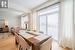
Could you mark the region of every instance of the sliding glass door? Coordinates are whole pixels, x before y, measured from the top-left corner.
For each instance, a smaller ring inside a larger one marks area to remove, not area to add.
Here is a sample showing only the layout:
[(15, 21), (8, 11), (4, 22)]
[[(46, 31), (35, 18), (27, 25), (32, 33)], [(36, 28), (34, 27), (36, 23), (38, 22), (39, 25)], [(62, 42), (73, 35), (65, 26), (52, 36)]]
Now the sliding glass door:
[(54, 14), (47, 15), (47, 33), (48, 35), (52, 35), (52, 37), (56, 40), (58, 40), (58, 19), (59, 15), (58, 14), (60, 13), (52, 13)]
[(38, 12), (40, 19), (40, 31), (43, 31), (45, 35), (46, 34), (51, 35), (54, 39), (58, 41), (58, 25), (59, 27), (58, 22), (59, 18), (58, 20), (59, 16), (59, 4), (55, 4), (57, 5), (54, 5), (50, 7), (49, 7), (46, 9), (42, 10)]
[(46, 34), (51, 35), (54, 39), (58, 40), (58, 21), (59, 13), (57, 11), (56, 13), (45, 15), (39, 16), (40, 18), (40, 31), (44, 32), (44, 34)]
[(45, 35), (47, 33), (46, 28), (47, 30), (46, 25), (47, 27), (46, 20), (46, 16), (40, 16), (40, 31), (44, 32)]

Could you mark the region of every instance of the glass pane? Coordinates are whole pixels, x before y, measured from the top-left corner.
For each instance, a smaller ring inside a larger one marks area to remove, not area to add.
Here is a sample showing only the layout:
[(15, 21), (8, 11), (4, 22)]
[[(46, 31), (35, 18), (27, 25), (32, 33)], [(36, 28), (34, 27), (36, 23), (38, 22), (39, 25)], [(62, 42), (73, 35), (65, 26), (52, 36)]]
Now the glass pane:
[(51, 6), (38, 12), (38, 15), (41, 16), (40, 19), (40, 30), (47, 34), (52, 35), (53, 38), (58, 41), (58, 23), (59, 11), (59, 6), (61, 5), (57, 4), (52, 6)]
[(44, 32), (46, 35), (46, 16), (40, 16), (40, 31)]
[(58, 40), (58, 13), (55, 13), (47, 16), (48, 18), (47, 23), (48, 21), (48, 27), (47, 25), (48, 30), (48, 34), (51, 35), (52, 35), (53, 38), (57, 40)]

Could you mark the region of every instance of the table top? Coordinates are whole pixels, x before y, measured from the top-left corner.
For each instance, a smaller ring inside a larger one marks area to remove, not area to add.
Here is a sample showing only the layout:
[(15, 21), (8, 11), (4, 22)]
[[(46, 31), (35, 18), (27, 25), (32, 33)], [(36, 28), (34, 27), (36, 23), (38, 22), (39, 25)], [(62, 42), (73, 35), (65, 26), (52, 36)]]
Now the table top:
[(19, 36), (20, 35), (25, 38), (27, 39), (35, 36), (31, 34), (28, 34), (26, 31), (22, 30), (19, 32)]
[[(40, 34), (36, 36), (36, 35), (28, 33), (24, 30), (22, 30), (19, 32), (19, 36), (20, 35), (25, 39), (27, 40), (34, 45), (40, 46), (38, 45), (40, 45), (44, 42), (50, 38), (51, 38), (51, 36), (43, 34)], [(37, 34), (37, 32), (34, 33)], [(32, 33), (32, 32), (31, 31), (31, 33)]]
[(35, 32), (33, 31), (26, 31), (26, 32), (36, 36), (43, 34), (36, 31)]

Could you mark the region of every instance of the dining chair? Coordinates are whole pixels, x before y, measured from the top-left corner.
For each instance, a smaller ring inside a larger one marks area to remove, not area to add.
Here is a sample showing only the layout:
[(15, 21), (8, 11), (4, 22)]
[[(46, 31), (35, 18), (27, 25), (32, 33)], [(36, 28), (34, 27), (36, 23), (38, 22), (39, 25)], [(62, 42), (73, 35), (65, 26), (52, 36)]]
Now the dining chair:
[(19, 36), (19, 50), (31, 50), (31, 48), (29, 47), (31, 47), (27, 42), (22, 36)]
[(14, 35), (15, 33), (15, 43), (17, 47), (19, 43), (19, 36), (15, 31)]
[(50, 38), (42, 44), (40, 46), (40, 50), (52, 50), (52, 38)]

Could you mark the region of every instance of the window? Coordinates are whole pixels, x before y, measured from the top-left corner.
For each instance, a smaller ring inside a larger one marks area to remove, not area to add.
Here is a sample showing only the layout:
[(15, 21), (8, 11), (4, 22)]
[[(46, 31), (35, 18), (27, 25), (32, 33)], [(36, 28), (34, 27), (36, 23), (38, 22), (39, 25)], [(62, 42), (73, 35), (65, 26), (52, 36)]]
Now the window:
[(58, 40), (58, 16), (59, 18), (58, 13), (54, 13), (54, 14), (47, 15), (47, 25), (48, 23), (47, 28), (48, 30), (47, 34), (52, 35), (54, 39)]
[(22, 16), (21, 19), (21, 28), (22, 28), (26, 29), (28, 22), (28, 16)]
[(59, 4), (55, 4), (55, 5), (49, 7), (45, 9), (38, 11), (39, 19), (40, 17), (40, 31), (43, 31), (44, 33), (45, 34), (52, 35), (52, 37), (56, 40), (58, 40), (58, 23), (59, 11)]
[(47, 27), (46, 22), (46, 16), (40, 16), (40, 31), (44, 32), (44, 33), (48, 32), (46, 30), (46, 25)]

